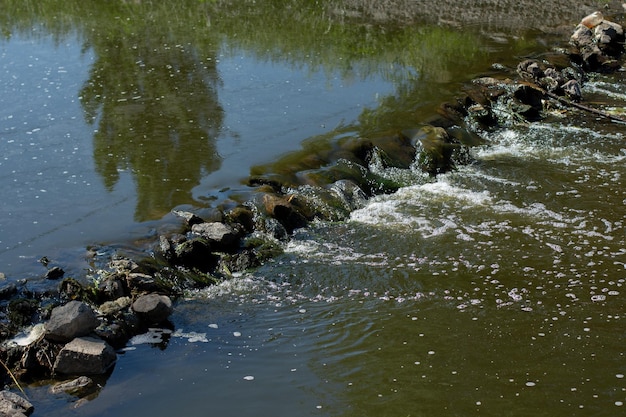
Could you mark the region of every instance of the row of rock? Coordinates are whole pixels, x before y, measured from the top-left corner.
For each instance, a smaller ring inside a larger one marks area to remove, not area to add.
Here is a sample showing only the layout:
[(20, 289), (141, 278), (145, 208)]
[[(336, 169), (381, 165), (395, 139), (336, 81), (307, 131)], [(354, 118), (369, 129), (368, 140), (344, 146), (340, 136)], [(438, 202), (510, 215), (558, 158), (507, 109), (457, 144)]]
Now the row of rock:
[[(114, 259), (91, 280), (62, 279), (57, 296), (45, 300), (39, 295), (26, 294), (13, 285), (0, 290), (0, 298), (12, 297), (6, 308), (9, 324), (4, 327), (5, 338), (26, 325), (39, 322), (27, 336), (14, 339), (0, 348), (0, 358), (11, 371), (11, 377), (26, 380), (48, 377), (80, 376), (68, 384), (60, 385), (59, 390), (73, 390), (90, 384), (88, 375), (106, 374), (116, 362), (116, 350), (124, 346), (130, 338), (155, 325), (169, 326), (168, 319), (173, 310), (172, 300), (189, 290), (210, 285), (235, 273), (255, 268), (281, 252), (281, 243), (297, 229), (316, 219), (336, 221), (344, 219), (372, 195), (394, 191), (405, 184), (384, 174), (388, 168), (417, 168), (432, 176), (452, 170), (457, 165), (471, 162), (469, 147), (483, 142), (477, 131), (519, 121), (529, 122), (542, 118), (550, 98), (556, 96), (578, 101), (582, 99), (581, 88), (586, 70), (613, 69), (623, 49), (623, 32), (620, 25), (610, 23), (595, 14), (584, 19), (572, 36), (571, 66), (536, 60), (524, 60), (511, 75), (518, 75), (519, 79), (483, 77), (473, 80), (457, 103), (443, 105), (439, 116), (416, 129), (374, 138), (343, 138), (313, 158), (303, 158), (289, 171), (250, 178), (249, 185), (255, 190), (254, 198), (223, 211), (199, 212), (175, 211), (181, 222), (178, 232), (159, 236), (148, 256), (137, 259)], [(51, 267), (48, 279), (60, 280), (64, 274), (61, 269)], [(591, 40), (586, 42), (587, 30), (591, 31)]]

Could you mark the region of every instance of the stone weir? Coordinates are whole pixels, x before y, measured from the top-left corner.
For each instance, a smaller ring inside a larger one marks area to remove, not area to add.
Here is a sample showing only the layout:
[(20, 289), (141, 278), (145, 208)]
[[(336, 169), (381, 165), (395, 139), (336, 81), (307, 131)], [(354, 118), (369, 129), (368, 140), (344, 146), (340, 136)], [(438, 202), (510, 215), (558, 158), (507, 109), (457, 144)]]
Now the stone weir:
[[(501, 76), (478, 78), (470, 81), (456, 102), (442, 104), (438, 115), (411, 131), (378, 138), (344, 138), (325, 151), (297, 162), (292, 171), (249, 178), (248, 184), (254, 191), (248, 202), (204, 216), (200, 212), (176, 211), (182, 227), (177, 232), (159, 236), (146, 254), (135, 259), (114, 259), (89, 282), (64, 277), (62, 268), (50, 268), (47, 279), (60, 281), (57, 293), (43, 297), (6, 282), (0, 288), (3, 316), (0, 326), (0, 335), (4, 341), (0, 348), (5, 383), (20, 388), (20, 383), (48, 379), (59, 381), (51, 389), (82, 397), (92, 394), (99, 388), (94, 379), (105, 378), (115, 365), (117, 353), (131, 338), (154, 326), (172, 327), (168, 319), (175, 307), (173, 302), (188, 291), (208, 286), (231, 277), (236, 273), (253, 269), (281, 253), (281, 247), (294, 231), (314, 220), (342, 221), (374, 195), (393, 192), (403, 185), (381, 174), (386, 168), (417, 169), (434, 176), (472, 162), (470, 147), (485, 143), (480, 133), (516, 123), (530, 123), (545, 119), (554, 113), (583, 112), (626, 123), (624, 119), (585, 105), (581, 87), (589, 73), (623, 70), (624, 33), (620, 25), (605, 19), (599, 11), (584, 18), (571, 35), (568, 51), (546, 53), (541, 60), (524, 60), (514, 69), (501, 69)], [(26, 416), (33, 408), (12, 390), (0, 394), (0, 410), (9, 409)]]

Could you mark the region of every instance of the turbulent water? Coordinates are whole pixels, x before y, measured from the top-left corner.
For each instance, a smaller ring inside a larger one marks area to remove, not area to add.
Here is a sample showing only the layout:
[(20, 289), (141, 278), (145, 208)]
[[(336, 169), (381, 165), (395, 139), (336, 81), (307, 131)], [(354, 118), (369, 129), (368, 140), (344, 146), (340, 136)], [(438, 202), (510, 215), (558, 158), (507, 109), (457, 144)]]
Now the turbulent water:
[[(286, 252), (261, 267), (178, 300), (170, 329), (156, 329), (133, 338), (121, 352), (111, 374), (97, 380), (98, 390), (84, 400), (68, 394), (51, 394), (47, 380), (23, 387), (39, 416), (154, 416), (165, 415), (272, 416), (614, 416), (624, 414), (626, 398), (625, 322), (626, 318), (626, 126), (574, 109), (554, 108), (545, 120), (530, 124), (512, 123), (492, 131), (477, 131), (486, 143), (470, 149), (474, 162), (433, 178), (415, 169), (378, 169), (377, 174), (408, 185), (393, 193), (372, 198), (342, 222), (314, 222), (283, 245)], [(155, 50), (155, 65), (147, 74), (163, 72), (153, 94), (172, 81), (171, 106), (143, 112), (139, 98), (113, 100), (89, 121), (87, 84), (119, 74), (100, 54), (127, 50), (134, 69), (134, 47), (123, 44), (117, 49), (93, 42), (94, 50), (69, 40), (59, 43), (48, 36), (16, 36), (2, 45), (0, 144), (0, 177), (3, 193), (0, 258), (9, 278), (33, 275), (37, 257), (50, 254), (54, 263), (68, 258), (62, 251), (91, 242), (114, 242), (116, 233), (154, 236), (154, 220), (176, 205), (219, 203), (246, 190), (240, 181), (255, 165), (267, 163), (333, 134), (353, 134), (369, 108), (375, 123), (397, 122), (398, 129), (423, 122), (421, 115), (458, 92), (470, 74), (491, 71), (494, 60), (540, 49), (541, 40), (524, 40), (522, 35), (492, 33), (474, 49), (462, 43), (466, 68), (444, 54), (414, 58), (418, 69), (392, 58), (381, 63), (365, 56), (327, 71), (317, 65), (325, 51), (310, 54), (304, 62), (237, 44), (237, 31), (210, 56), (194, 69), (210, 80), (214, 95), (204, 100), (195, 84), (160, 64), (194, 49), (186, 43), (156, 41), (144, 50)], [(625, 72), (591, 78), (584, 86), (585, 103), (622, 115), (626, 98)], [(200, 134), (189, 115), (175, 106), (187, 103), (219, 114), (208, 130), (215, 134), (184, 147), (185, 141)], [(158, 141), (164, 112), (182, 133), (170, 141)], [(134, 117), (154, 127), (152, 141), (135, 124)], [(433, 37), (450, 41), (436, 47), (453, 49), (459, 38)], [(180, 182), (172, 184), (168, 163), (181, 175)], [(292, 54), (299, 57), (301, 45), (296, 43)], [(111, 124), (100, 123), (108, 111)], [(67, 272), (80, 273), (83, 263)], [(115, 134), (100, 136), (109, 126)]]
[[(410, 178), (414, 183), (393, 194), (372, 198), (345, 223), (318, 223), (298, 232), (281, 257), (258, 270), (193, 295), (176, 309), (176, 330), (134, 339), (98, 398), (76, 410), (77, 415), (157, 415), (165, 410), (193, 415), (244, 415), (413, 416), (458, 415), (619, 416), (626, 400), (624, 337), (626, 268), (625, 207), (626, 146), (622, 126), (579, 114), (525, 126), (515, 126), (484, 134), (489, 143), (473, 149), (474, 163), (433, 179), (411, 171), (388, 171), (380, 174)], [(589, 94), (609, 84), (614, 91), (624, 88), (618, 78), (589, 83)]]

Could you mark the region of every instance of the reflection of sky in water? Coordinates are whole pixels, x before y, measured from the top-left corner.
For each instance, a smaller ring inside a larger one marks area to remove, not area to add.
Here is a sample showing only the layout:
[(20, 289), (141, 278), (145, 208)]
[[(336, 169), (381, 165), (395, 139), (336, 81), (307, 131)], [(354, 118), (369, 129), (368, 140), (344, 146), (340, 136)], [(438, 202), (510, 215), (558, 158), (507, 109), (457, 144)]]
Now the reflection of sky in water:
[(1, 45), (0, 92), (0, 188), (3, 197), (0, 206), (0, 263), (5, 273), (17, 272), (21, 262), (31, 263), (32, 259), (49, 254), (53, 248), (90, 241), (91, 235), (105, 237), (120, 208), (133, 202), (126, 183), (111, 194), (105, 192), (93, 168), (92, 128), (84, 123), (78, 92), (86, 77), (93, 57), (89, 51), (81, 53), (81, 45), (72, 39), (58, 44), (49, 38), (27, 40), (18, 36)]
[[(15, 274), (45, 272), (35, 260), (45, 255), (53, 259), (63, 256), (64, 248), (79, 248), (92, 243), (124, 240), (132, 235), (137, 200), (135, 179), (121, 168), (120, 178), (111, 192), (107, 192), (94, 168), (93, 134), (98, 125), (87, 125), (79, 96), (95, 58), (91, 50), (81, 51), (81, 42), (70, 38), (57, 43), (46, 37), (31, 40), (16, 36), (0, 46), (1, 65), (0, 72), (0, 189), (3, 197), (0, 206), (0, 270), (11, 277)], [(353, 123), (365, 107), (376, 107), (378, 96), (390, 93), (393, 87), (390, 83), (373, 80), (361, 81), (357, 72), (352, 80), (344, 81), (337, 75), (311, 70), (305, 66), (297, 70), (280, 63), (260, 62), (242, 50), (231, 55), (219, 57), (218, 70), (221, 81), (217, 98), (226, 113), (222, 133), (217, 139), (217, 149), (223, 160), (220, 169), (204, 177), (192, 194), (200, 202), (222, 187), (239, 187), (240, 181), (249, 175), (251, 166), (270, 162), (285, 152), (298, 149), (305, 138), (326, 133), (343, 123)]]

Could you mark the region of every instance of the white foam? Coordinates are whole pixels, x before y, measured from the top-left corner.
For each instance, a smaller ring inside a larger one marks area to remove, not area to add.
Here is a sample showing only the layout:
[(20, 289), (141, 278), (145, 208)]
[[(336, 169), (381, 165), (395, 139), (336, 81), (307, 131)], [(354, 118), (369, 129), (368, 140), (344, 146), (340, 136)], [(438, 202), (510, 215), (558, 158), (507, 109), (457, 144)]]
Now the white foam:
[(129, 343), (132, 345), (149, 344), (158, 344), (164, 342), (164, 336), (169, 335), (173, 332), (167, 329), (155, 328), (151, 328), (145, 333), (137, 335), (130, 339)]
[(40, 323), (28, 328), (23, 332), (7, 342), (8, 346), (28, 346), (41, 338), (45, 332), (44, 324)]
[(205, 333), (193, 332), (185, 332), (180, 329), (175, 331), (172, 335), (172, 337), (182, 338), (186, 339), (190, 343), (202, 342), (203, 343), (209, 343)]
[(350, 221), (374, 225), (379, 225), (396, 227), (404, 225), (424, 232), (428, 235), (437, 235), (451, 228), (456, 228), (455, 221), (452, 216), (445, 218), (438, 218), (436, 222), (431, 221), (433, 213), (424, 207), (436, 204), (444, 204), (465, 209), (472, 206), (485, 206), (492, 203), (492, 197), (487, 190), (479, 191), (463, 188), (450, 183), (451, 176), (443, 175), (433, 182), (402, 188), (392, 195), (388, 196), (379, 196), (373, 199), (364, 207), (351, 213)]

